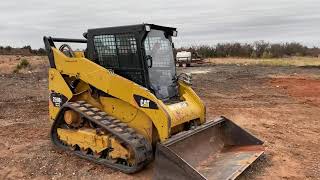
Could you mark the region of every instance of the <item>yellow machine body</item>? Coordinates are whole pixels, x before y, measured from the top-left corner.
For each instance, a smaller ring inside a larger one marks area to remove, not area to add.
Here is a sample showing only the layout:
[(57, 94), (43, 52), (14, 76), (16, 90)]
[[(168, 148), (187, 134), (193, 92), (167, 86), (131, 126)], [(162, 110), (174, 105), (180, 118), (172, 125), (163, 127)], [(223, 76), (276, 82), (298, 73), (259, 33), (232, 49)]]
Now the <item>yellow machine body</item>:
[[(147, 89), (104, 68), (85, 58), (81, 57), (70, 58), (66, 56), (58, 50), (53, 48), (56, 66), (56, 68), (50, 68), (49, 73), (49, 91), (63, 94), (70, 100), (84, 100), (102, 109), (109, 114), (128, 124), (146, 137), (151, 141), (153, 132), (159, 136), (160, 141), (164, 141), (170, 137), (171, 129), (189, 121), (196, 120), (201, 124), (205, 122), (205, 107), (203, 103), (189, 85), (179, 81), (179, 90), (181, 102), (173, 104), (167, 105), (157, 98)], [(141, 108), (134, 99), (134, 94), (145, 97), (156, 103), (159, 108), (157, 109)], [(82, 83), (78, 88), (74, 94), (73, 94), (63, 78), (64, 75), (71, 79), (76, 78), (80, 79)], [(90, 96), (90, 90), (89, 84), (113, 97), (103, 97), (96, 99)], [(54, 120), (59, 111), (59, 107), (54, 107), (51, 101), (49, 106), (50, 112), (50, 119)]]

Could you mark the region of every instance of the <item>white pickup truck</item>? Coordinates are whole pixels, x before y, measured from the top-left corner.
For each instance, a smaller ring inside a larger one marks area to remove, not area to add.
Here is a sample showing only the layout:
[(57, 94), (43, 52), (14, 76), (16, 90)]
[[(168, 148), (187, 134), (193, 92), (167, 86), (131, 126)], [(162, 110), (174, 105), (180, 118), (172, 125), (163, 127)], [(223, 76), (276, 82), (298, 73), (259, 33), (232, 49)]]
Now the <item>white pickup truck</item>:
[(187, 51), (180, 51), (182, 52), (177, 52), (176, 57), (176, 65), (179, 66), (185, 66), (189, 67), (191, 65), (192, 57), (192, 53)]

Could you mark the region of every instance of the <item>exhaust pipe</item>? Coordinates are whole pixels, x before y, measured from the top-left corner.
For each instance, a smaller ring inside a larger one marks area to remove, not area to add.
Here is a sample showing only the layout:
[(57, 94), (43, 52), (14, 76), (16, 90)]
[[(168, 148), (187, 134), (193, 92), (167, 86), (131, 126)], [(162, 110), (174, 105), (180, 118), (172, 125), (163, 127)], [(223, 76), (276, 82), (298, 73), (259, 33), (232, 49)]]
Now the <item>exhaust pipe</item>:
[(219, 119), (205, 123), (195, 129), (177, 134), (164, 143), (159, 143), (158, 142), (155, 157), (154, 179), (158, 180), (195, 179), (200, 180), (213, 179), (234, 179), (240, 175), (245, 169), (264, 153), (263, 142), (244, 130), (228, 119), (224, 117), (220, 117)]

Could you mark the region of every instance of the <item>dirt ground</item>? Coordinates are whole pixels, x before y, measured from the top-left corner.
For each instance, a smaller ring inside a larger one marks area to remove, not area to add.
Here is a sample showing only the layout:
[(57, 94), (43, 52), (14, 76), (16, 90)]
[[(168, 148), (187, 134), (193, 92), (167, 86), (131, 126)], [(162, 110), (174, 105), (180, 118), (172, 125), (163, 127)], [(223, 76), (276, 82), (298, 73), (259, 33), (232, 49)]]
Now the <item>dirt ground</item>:
[[(320, 130), (320, 68), (316, 67), (272, 66), (228, 65), (202, 65), (197, 67), (179, 68), (179, 72), (193, 73), (193, 87), (206, 104), (209, 119), (222, 115), (232, 120), (264, 141), (266, 150), (265, 156), (261, 158), (242, 175), (239, 179), (319, 179), (320, 175), (320, 138), (319, 134)], [(27, 57), (32, 65), (20, 73), (14, 74), (12, 70), (22, 57), (10, 56), (0, 57), (0, 179), (116, 179), (149, 179), (144, 172), (134, 175), (126, 175), (121, 173), (73, 156), (67, 153), (57, 151), (50, 142), (49, 135), (50, 125), (48, 119), (47, 67), (43, 57)]]

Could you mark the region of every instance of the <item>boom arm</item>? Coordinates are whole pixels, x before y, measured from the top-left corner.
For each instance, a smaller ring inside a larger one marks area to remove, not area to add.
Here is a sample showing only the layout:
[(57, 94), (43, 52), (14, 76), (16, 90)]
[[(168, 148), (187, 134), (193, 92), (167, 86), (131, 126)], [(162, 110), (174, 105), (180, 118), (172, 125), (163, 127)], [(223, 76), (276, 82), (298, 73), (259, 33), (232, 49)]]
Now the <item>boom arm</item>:
[[(85, 58), (70, 58), (66, 56), (61, 52), (54, 47), (51, 47), (52, 54), (54, 58), (54, 67), (62, 74), (76, 77), (91, 85), (100, 90), (110, 95), (120, 99), (129, 103), (134, 107), (138, 108), (149, 116), (156, 128), (157, 128), (160, 140), (163, 141), (169, 137), (170, 133), (171, 123), (171, 119), (168, 113), (164, 104), (159, 100), (147, 89), (108, 70)], [(155, 103), (155, 108), (147, 108), (141, 107), (141, 104), (138, 104), (135, 97), (143, 97), (145, 101), (141, 103), (149, 101), (149, 105), (151, 103)]]
[(55, 48), (55, 46), (54, 42), (58, 42), (75, 43), (87, 43), (87, 40), (85, 39), (74, 39), (62, 38), (58, 38), (46, 37), (46, 35), (43, 39), (48, 56), (50, 65), (51, 68), (55, 68), (54, 55), (53, 57), (52, 47)]

